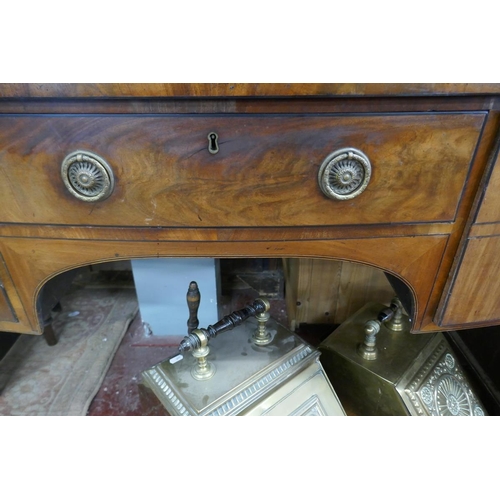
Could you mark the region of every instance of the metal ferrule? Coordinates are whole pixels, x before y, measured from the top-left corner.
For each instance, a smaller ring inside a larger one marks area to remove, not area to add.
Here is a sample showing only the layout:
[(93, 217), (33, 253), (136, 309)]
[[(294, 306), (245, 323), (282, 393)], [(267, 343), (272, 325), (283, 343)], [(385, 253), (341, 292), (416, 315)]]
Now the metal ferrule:
[(384, 323), (392, 319), (395, 313), (395, 308), (394, 310), (391, 306), (380, 311), (376, 319), (382, 323)]
[(193, 350), (198, 348), (201, 347), (201, 342), (199, 337), (193, 333), (191, 333), (183, 338), (178, 347), (179, 352), (185, 352)]

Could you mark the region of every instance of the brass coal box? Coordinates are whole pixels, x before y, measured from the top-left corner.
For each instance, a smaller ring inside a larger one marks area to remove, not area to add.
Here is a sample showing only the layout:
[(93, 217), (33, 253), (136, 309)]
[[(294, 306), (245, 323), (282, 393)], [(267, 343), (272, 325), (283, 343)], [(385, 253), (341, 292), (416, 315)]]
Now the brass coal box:
[(451, 347), (442, 333), (419, 335), (409, 333), (408, 317), (402, 313), (401, 304), (393, 301), (392, 308), (376, 303), (369, 303), (338, 327), (319, 347), (322, 363), (348, 415), (369, 415), (458, 416), (463, 415), (480, 416), (485, 415), (484, 407), (476, 396)]
[[(151, 389), (171, 415), (218, 416), (243, 415), (247, 416), (322, 415), (346, 415), (319, 360), (320, 352), (268, 316), (267, 307), (257, 311), (263, 301), (257, 301), (251, 306), (231, 314), (206, 329), (196, 329), (181, 342), (178, 355), (164, 361), (143, 372), (142, 376), (144, 384)], [(233, 330), (215, 338), (216, 333), (228, 329)], [(250, 309), (254, 316), (248, 318)], [(245, 312), (245, 318), (238, 313)]]

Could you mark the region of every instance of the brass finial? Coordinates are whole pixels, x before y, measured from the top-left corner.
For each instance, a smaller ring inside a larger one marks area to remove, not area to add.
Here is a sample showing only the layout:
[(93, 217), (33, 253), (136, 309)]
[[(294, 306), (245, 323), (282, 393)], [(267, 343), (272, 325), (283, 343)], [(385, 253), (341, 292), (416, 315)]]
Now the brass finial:
[(394, 310), (394, 314), (391, 319), (386, 322), (385, 325), (387, 328), (393, 331), (403, 331), (408, 328), (404, 320), (404, 316), (402, 303), (398, 297), (394, 297), (391, 302), (390, 308)]
[(266, 324), (270, 317), (269, 311), (270, 307), (269, 301), (261, 298), (260, 300), (265, 304), (265, 311), (260, 313), (255, 316), (258, 322), (258, 327), (254, 333), (252, 337), (253, 341), (256, 345), (266, 345), (272, 342), (272, 338), (271, 333), (266, 329)]
[(214, 365), (206, 359), (210, 351), (208, 344), (208, 338), (203, 330), (196, 329), (191, 333), (199, 338), (200, 343), (199, 347), (193, 348), (192, 355), (197, 359), (197, 363), (193, 367), (191, 371), (192, 376), (197, 380), (207, 380), (213, 377), (216, 371), (216, 369)]
[(378, 351), (376, 344), (376, 336), (378, 332), (379, 334), (381, 323), (377, 320), (370, 320), (366, 322), (364, 329), (366, 335), (363, 343), (358, 345), (357, 352), (363, 359), (368, 360), (373, 360), (377, 359)]

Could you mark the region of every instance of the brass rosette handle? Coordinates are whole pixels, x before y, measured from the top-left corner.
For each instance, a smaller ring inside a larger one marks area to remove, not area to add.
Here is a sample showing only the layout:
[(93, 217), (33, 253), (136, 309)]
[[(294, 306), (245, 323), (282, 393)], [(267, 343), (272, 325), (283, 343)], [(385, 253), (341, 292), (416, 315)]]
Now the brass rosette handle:
[(367, 156), (360, 150), (353, 148), (344, 148), (333, 152), (325, 158), (319, 170), (318, 177), (318, 182), (322, 192), (329, 198), (339, 200), (347, 200), (352, 199), (359, 195), (366, 189), (371, 177), (371, 164)]
[(61, 165), (61, 176), (64, 183), (69, 192), (78, 199), (85, 202), (94, 202), (103, 200), (110, 196), (114, 188), (114, 177), (113, 172), (109, 164), (103, 158), (92, 152), (77, 150), (66, 156)]

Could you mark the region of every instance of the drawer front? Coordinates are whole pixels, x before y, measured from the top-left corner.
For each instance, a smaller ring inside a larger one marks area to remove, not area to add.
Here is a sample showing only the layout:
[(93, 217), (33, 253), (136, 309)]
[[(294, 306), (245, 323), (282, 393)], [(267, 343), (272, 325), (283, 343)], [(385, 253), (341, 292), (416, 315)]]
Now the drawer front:
[[(230, 227), (255, 226), (303, 226), (453, 221), (485, 117), (485, 112), (394, 115), (336, 116), (254, 115), (168, 115), (40, 116), (0, 115), (0, 154), (2, 211), (0, 222), (85, 225)], [(329, 199), (318, 185), (318, 172), (326, 157), (336, 150), (350, 147), (361, 150), (371, 162), (371, 178), (365, 190), (356, 198), (344, 200)], [(78, 150), (93, 152), (108, 163), (114, 178), (111, 194), (107, 198), (89, 203), (72, 195), (61, 178), (61, 165), (67, 156)], [(213, 155), (214, 143), (209, 138), (210, 133), (217, 133), (217, 152)]]

